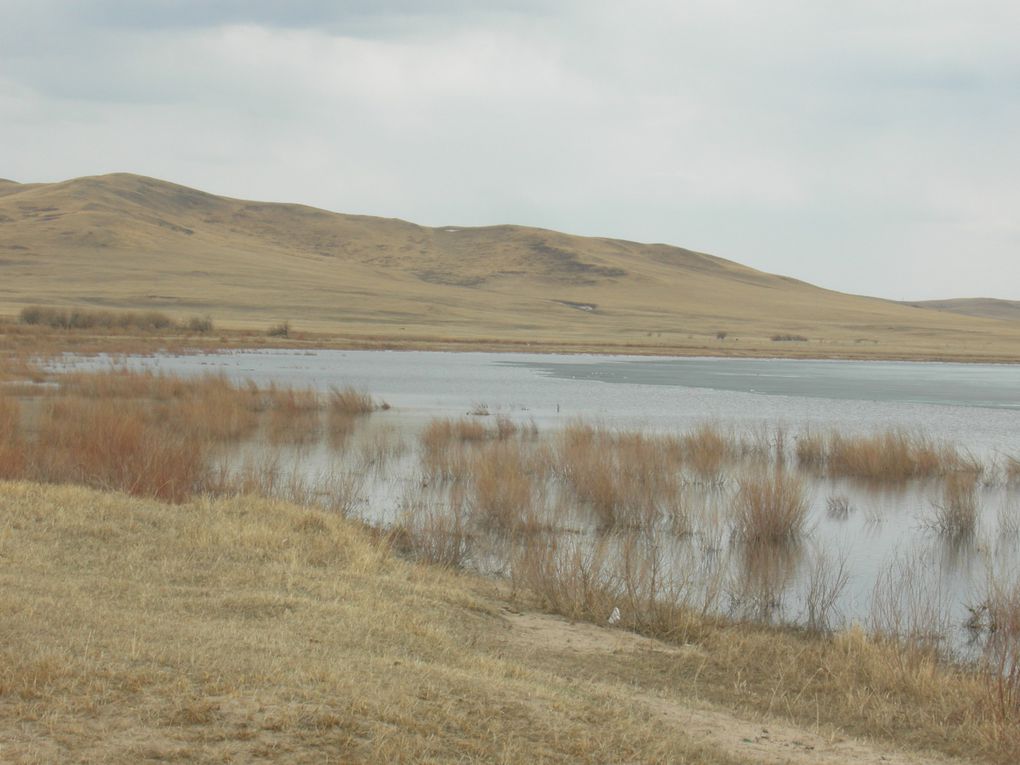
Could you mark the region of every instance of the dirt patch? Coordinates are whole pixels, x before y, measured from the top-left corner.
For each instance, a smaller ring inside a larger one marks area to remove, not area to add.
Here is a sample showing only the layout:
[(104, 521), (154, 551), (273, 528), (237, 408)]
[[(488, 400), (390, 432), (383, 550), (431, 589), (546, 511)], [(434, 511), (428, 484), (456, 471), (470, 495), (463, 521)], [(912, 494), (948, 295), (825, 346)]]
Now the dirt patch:
[[(600, 688), (611, 693), (625, 692), (634, 702), (642, 704), (665, 724), (680, 728), (696, 742), (721, 750), (742, 760), (770, 765), (918, 765), (938, 763), (945, 765), (968, 762), (932, 753), (906, 752), (841, 735), (792, 725), (772, 719), (752, 719), (690, 699), (661, 696), (624, 686), (606, 684)], [(501, 615), (508, 626), (508, 640), (528, 651), (601, 655), (623, 661), (630, 655), (650, 652), (689, 657), (706, 656), (705, 650), (697, 646), (676, 646), (622, 630), (580, 622), (572, 622), (553, 615), (517, 612), (504, 608)]]

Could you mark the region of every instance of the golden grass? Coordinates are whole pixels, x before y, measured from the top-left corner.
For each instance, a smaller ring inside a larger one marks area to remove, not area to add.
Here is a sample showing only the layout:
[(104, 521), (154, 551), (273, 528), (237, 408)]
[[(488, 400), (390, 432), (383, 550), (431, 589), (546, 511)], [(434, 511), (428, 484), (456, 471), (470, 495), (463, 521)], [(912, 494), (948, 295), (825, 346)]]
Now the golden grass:
[(24, 447), (21, 434), (21, 407), (16, 399), (8, 395), (0, 387), (0, 480), (16, 478), (22, 475), (25, 467)]
[(981, 473), (984, 467), (971, 456), (960, 452), (950, 445), (937, 443), (923, 433), (913, 433), (895, 429), (864, 436), (846, 436), (835, 431), (823, 436), (813, 431), (799, 435), (795, 452), (799, 466), (837, 477), (849, 477), (872, 481), (902, 481), (910, 479), (943, 476), (955, 472)]
[(518, 442), (497, 441), (487, 445), (474, 454), (469, 468), (474, 490), (473, 515), (476, 521), (487, 527), (506, 532), (519, 532), (535, 529), (539, 523), (536, 512), (536, 487), (532, 468)]
[(7, 763), (184, 761), (363, 762), (748, 762), (691, 741), (680, 728), (666, 729), (624, 683), (593, 683), (536, 666), (535, 651), (509, 645), (507, 628), (484, 585), (446, 571), (402, 562), (382, 543), (341, 518), (287, 504), (247, 498), (171, 506), (68, 487), (0, 483), (0, 633), (0, 759)]
[(751, 544), (788, 542), (797, 540), (803, 532), (809, 508), (805, 485), (801, 479), (777, 467), (774, 471), (759, 471), (740, 477), (739, 488), (733, 504), (734, 530), (738, 537)]

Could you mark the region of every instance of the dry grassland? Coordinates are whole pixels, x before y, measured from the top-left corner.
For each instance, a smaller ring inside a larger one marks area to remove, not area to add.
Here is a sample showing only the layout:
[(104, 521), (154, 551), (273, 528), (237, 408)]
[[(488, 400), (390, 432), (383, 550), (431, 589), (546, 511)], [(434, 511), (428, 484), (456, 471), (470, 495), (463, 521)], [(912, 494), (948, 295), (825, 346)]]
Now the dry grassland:
[[(249, 497), (171, 505), (79, 488), (0, 482), (0, 761), (16, 763), (85, 762), (462, 762), (917, 763), (949, 760), (901, 748), (933, 747), (999, 762), (1013, 761), (973, 717), (967, 681), (923, 666), (914, 667), (915, 686), (891, 686), (890, 654), (857, 633), (824, 642), (768, 630), (721, 629), (684, 648), (523, 612), (500, 596), (492, 584), (443, 569), (411, 564), (396, 558), (385, 541), (336, 515)], [(844, 732), (861, 726), (865, 709), (882, 721), (871, 733), (886, 744), (865, 744)]]

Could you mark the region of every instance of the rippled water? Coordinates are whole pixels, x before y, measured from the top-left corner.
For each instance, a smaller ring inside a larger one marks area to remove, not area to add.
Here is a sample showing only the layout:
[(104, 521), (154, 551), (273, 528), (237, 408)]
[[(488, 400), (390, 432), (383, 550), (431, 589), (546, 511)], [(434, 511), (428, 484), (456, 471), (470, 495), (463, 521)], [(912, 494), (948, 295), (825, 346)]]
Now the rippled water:
[[(891, 362), (708, 359), (363, 351), (273, 351), (117, 359), (116, 363), (186, 375), (223, 372), (233, 379), (318, 388), (354, 385), (388, 401), (393, 409), (373, 416), (367, 430), (386, 428), (414, 443), (419, 429), (434, 416), (459, 416), (483, 408), (521, 422), (533, 421), (546, 433), (578, 417), (612, 427), (678, 433), (708, 422), (738, 433), (784, 428), (791, 443), (806, 428), (864, 435), (893, 427), (922, 432), (966, 450), (988, 464), (1020, 454), (1020, 370), (1019, 366)], [(851, 480), (811, 479), (810, 533), (804, 544), (765, 566), (734, 557), (733, 565), (744, 565), (749, 576), (771, 578), (793, 593), (819, 553), (843, 561), (850, 580), (837, 605), (844, 621), (868, 620), (880, 576), (920, 576), (953, 625), (960, 626), (990, 570), (1014, 569), (1018, 559), (1019, 492), (992, 475), (979, 491), (981, 513), (976, 534), (966, 540), (948, 540), (927, 528), (940, 485), (926, 480), (876, 489)], [(415, 480), (416, 458), (411, 452), (364, 482), (360, 512), (373, 521), (387, 524), (397, 517), (407, 482)], [(330, 462), (329, 450), (322, 445), (296, 450), (289, 459), (300, 469), (313, 472)], [(706, 551), (681, 540), (671, 555), (687, 562), (693, 552), (702, 560)], [(66, 367), (93, 368), (114, 360), (68, 357)], [(734, 493), (732, 484), (720, 488), (714, 501), (724, 506)], [(795, 601), (779, 618), (802, 619)], [(833, 511), (829, 499), (845, 497), (849, 509)], [(967, 634), (958, 628), (953, 641), (962, 645)]]

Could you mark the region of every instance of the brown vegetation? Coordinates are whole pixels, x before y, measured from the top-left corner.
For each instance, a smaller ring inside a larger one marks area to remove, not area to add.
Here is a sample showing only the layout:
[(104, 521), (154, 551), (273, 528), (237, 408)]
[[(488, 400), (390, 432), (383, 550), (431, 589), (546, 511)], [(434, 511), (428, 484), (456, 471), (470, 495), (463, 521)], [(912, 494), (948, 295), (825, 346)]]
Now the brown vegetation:
[(948, 445), (935, 443), (923, 434), (914, 434), (899, 430), (891, 430), (867, 436), (846, 436), (834, 431), (825, 436), (810, 432), (801, 435), (797, 440), (796, 455), (799, 465), (838, 477), (849, 477), (877, 481), (894, 481), (941, 476), (954, 472), (981, 473), (982, 467), (976, 460)]
[(804, 484), (800, 479), (779, 468), (773, 471), (752, 473), (741, 478), (737, 495), (734, 501), (734, 526), (737, 536), (751, 544), (788, 542), (797, 540), (803, 532), (807, 517), (808, 501)]

